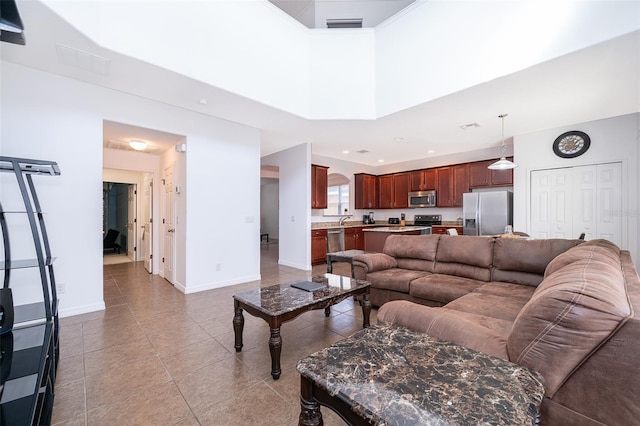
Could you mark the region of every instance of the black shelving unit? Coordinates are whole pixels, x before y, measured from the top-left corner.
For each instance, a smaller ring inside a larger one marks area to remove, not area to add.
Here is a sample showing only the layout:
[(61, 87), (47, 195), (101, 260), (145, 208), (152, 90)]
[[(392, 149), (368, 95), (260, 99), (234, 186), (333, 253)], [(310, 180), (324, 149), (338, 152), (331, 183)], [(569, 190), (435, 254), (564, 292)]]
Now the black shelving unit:
[[(21, 194), (24, 210), (14, 211), (5, 211), (0, 202), (0, 226), (2, 233), (4, 260), (0, 262), (0, 270), (4, 273), (3, 287), (17, 289), (22, 283), (11, 278), (19, 270), (37, 270), (42, 291), (42, 301), (15, 306), (13, 331), (1, 335), (2, 369), (9, 374), (0, 392), (0, 424), (8, 426), (19, 425), (50, 425), (54, 394), (54, 386), (59, 355), (59, 344), (58, 303), (53, 265), (55, 260), (51, 253), (44, 217), (33, 181), (33, 175), (60, 176), (60, 170), (56, 162), (0, 156), (0, 172), (13, 174)], [(12, 215), (26, 216), (36, 256), (31, 259), (12, 259), (10, 233), (8, 217)]]

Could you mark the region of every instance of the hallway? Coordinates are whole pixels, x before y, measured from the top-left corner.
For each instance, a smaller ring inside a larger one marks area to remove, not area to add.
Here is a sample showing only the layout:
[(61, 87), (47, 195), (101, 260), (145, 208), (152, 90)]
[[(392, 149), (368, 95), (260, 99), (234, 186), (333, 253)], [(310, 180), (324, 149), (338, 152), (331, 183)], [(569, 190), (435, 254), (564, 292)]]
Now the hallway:
[[(52, 424), (77, 425), (296, 425), (299, 412), (299, 375), (295, 368), (297, 360), (358, 331), (362, 326), (362, 309), (351, 298), (334, 306), (330, 317), (326, 319), (322, 310), (308, 312), (283, 326), (282, 377), (276, 382), (270, 377), (269, 330), (266, 322), (245, 313), (244, 347), (241, 353), (235, 353), (232, 323), (233, 311), (232, 295), (239, 291), (307, 278), (326, 272), (325, 264), (314, 267), (312, 273), (277, 265), (278, 244), (261, 245), (261, 280), (188, 295), (183, 294), (157, 275), (148, 275), (141, 262), (104, 266), (104, 296), (107, 309), (103, 311), (61, 319), (61, 356), (55, 390), (55, 400)], [(322, 408), (325, 425), (343, 425), (343, 421), (330, 410)], [(334, 273), (350, 275), (349, 264), (335, 264)], [(376, 310), (372, 310), (371, 322), (375, 323)]]

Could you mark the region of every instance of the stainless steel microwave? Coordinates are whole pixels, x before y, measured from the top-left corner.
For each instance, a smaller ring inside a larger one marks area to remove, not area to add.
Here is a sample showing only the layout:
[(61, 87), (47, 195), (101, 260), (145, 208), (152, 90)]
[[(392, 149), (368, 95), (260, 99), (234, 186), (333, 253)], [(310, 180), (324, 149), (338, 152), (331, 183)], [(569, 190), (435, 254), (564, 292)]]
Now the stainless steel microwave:
[(408, 197), (408, 203), (410, 208), (427, 207), (436, 207), (436, 190), (428, 190), (430, 191), (425, 191), (409, 192)]

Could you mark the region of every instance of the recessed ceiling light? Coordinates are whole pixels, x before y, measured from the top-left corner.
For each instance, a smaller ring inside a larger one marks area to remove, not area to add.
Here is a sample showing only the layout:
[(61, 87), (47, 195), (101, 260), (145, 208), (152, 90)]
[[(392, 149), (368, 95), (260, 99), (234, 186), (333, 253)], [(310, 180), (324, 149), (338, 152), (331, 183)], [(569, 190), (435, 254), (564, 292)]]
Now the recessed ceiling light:
[(462, 130), (465, 130), (480, 127), (478, 123), (474, 122), (475, 123), (471, 123), (459, 126)]
[(404, 138), (400, 137), (397, 137), (395, 138), (394, 139), (395, 142), (400, 142), (404, 141)]
[(348, 154), (351, 152), (347, 150), (345, 150), (341, 152), (343, 153), (341, 154)]
[(432, 150), (428, 150), (427, 153), (430, 154), (434, 153), (436, 151)]
[(208, 104), (208, 100), (204, 98), (200, 98), (198, 102), (200, 102), (198, 103), (202, 105), (206, 105)]
[(378, 161), (379, 163), (383, 163), (385, 161), (383, 159), (379, 159)]
[(129, 146), (135, 150), (140, 151), (142, 151), (146, 149), (147, 147), (147, 142), (142, 141), (138, 140), (132, 140), (129, 142)]

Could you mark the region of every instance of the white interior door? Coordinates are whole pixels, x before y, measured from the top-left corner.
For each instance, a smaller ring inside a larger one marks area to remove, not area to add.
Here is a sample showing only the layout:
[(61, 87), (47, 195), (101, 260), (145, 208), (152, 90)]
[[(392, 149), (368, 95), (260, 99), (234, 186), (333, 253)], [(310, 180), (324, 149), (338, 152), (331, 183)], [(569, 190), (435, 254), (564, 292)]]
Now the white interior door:
[(578, 238), (573, 236), (572, 215), (573, 196), (572, 191), (572, 168), (562, 168), (536, 171), (531, 171), (531, 235), (535, 238)]
[(136, 221), (137, 223), (136, 214), (136, 206), (137, 202), (136, 195), (137, 191), (136, 189), (137, 185), (131, 183), (128, 187), (128, 205), (127, 228), (128, 233), (127, 246), (127, 255), (132, 261), (136, 261), (136, 246), (137, 236), (136, 232), (137, 230)]
[(175, 212), (175, 203), (173, 179), (173, 166), (164, 170), (164, 214), (163, 221), (164, 249), (163, 264), (164, 278), (173, 284), (175, 280), (175, 270), (174, 266), (175, 258), (174, 252), (175, 242), (175, 226), (174, 222)]
[(153, 182), (150, 174), (145, 174), (142, 214), (141, 221), (143, 222), (142, 229), (142, 255), (144, 262), (144, 267), (149, 273), (153, 273), (153, 231), (152, 227), (153, 197)]
[(577, 238), (585, 232), (585, 240), (602, 237), (622, 247), (622, 187), (621, 174), (622, 166), (620, 162), (556, 169), (531, 171), (531, 235), (535, 238)]
[(574, 211), (574, 234), (579, 235), (584, 232), (586, 240), (597, 238), (606, 239), (613, 242), (619, 246), (622, 244), (622, 219), (620, 213), (622, 209), (621, 183), (621, 163), (606, 163), (597, 165), (574, 167), (574, 180), (576, 188), (574, 203), (576, 207)]

